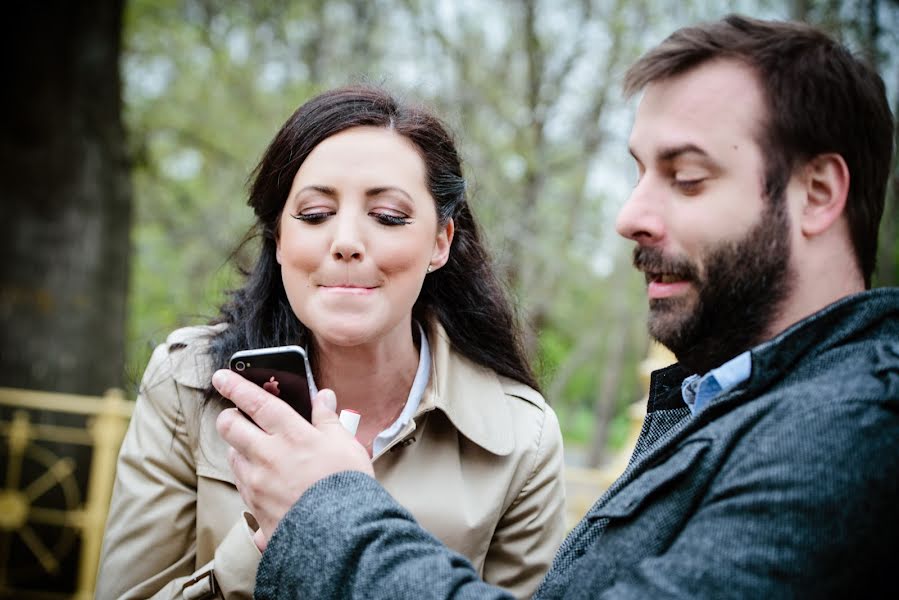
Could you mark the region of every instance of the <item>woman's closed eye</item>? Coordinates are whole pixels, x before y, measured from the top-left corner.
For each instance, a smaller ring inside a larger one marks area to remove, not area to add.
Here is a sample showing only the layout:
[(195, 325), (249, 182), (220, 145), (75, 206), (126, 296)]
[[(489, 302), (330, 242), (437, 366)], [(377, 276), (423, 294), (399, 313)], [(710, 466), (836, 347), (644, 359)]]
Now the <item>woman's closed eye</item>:
[(413, 223), (413, 219), (407, 216), (390, 212), (373, 211), (368, 214), (373, 217), (381, 224), (387, 226), (394, 226), (407, 225)]
[(313, 211), (303, 212), (295, 214), (290, 214), (293, 218), (309, 224), (318, 224), (324, 222), (329, 217), (333, 215), (333, 211), (321, 210), (315, 210)]

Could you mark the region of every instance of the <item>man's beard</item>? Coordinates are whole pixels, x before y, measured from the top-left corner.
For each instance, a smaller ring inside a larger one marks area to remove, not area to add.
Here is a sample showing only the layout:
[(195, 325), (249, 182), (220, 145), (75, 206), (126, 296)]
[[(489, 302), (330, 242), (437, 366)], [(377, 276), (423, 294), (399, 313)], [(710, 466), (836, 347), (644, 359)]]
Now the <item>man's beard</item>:
[(679, 279), (691, 282), (698, 291), (698, 298), (690, 311), (690, 298), (676, 297), (651, 299), (648, 323), (650, 334), (674, 353), (680, 363), (693, 372), (703, 374), (763, 341), (770, 327), (792, 289), (793, 279), (790, 268), (789, 223), (783, 198), (769, 201), (758, 222), (739, 240), (720, 243), (705, 250), (702, 257), (706, 272), (701, 276), (695, 263), (684, 257), (665, 257), (660, 249), (649, 247), (637, 247), (634, 252), (634, 264), (637, 268), (657, 273), (673, 274)]

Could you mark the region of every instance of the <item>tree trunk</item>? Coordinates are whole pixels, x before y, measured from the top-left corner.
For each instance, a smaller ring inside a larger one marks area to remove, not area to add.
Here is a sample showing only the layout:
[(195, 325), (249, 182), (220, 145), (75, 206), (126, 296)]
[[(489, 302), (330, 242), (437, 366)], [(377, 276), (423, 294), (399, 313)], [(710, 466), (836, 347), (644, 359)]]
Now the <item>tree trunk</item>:
[(801, 21), (807, 20), (810, 9), (811, 0), (791, 0), (789, 5), (790, 11), (790, 18), (794, 20)]
[(620, 390), (626, 356), (629, 352), (632, 338), (632, 308), (629, 303), (630, 295), (623, 292), (627, 289), (625, 282), (630, 272), (630, 262), (626, 253), (617, 257), (614, 271), (608, 283), (608, 289), (615, 290), (610, 313), (611, 317), (606, 330), (600, 334), (606, 336), (603, 354), (600, 387), (594, 400), (593, 413), (593, 432), (588, 452), (587, 465), (593, 468), (599, 467), (606, 460), (606, 451), (608, 428), (616, 409), (620, 404)]
[(608, 429), (618, 403), (624, 358), (628, 351), (628, 343), (629, 335), (626, 314), (618, 313), (614, 321), (609, 328), (600, 380), (600, 387), (595, 398), (593, 410), (593, 432), (589, 447), (587, 459), (587, 466), (593, 468), (600, 468), (606, 457), (606, 452)]
[(0, 135), (0, 196), (3, 208), (0, 241), (3, 257), (0, 284), (0, 385), (95, 395), (122, 384), (124, 364), (125, 307), (128, 280), (131, 209), (132, 200), (125, 138), (121, 115), (121, 88), (119, 65), (124, 0), (70, 1), (16, 3), (8, 7), (2, 54), (7, 65), (1, 111), (5, 122)]

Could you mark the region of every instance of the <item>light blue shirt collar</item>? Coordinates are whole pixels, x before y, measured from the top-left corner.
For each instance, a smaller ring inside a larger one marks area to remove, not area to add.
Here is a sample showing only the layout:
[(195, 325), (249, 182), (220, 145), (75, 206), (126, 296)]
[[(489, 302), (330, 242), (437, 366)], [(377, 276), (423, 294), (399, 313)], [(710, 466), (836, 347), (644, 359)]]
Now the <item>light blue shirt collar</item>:
[(752, 364), (750, 350), (741, 354), (703, 375), (693, 375), (685, 379), (682, 383), (682, 394), (684, 401), (694, 415), (703, 409), (715, 397), (731, 390), (748, 380), (751, 373)]

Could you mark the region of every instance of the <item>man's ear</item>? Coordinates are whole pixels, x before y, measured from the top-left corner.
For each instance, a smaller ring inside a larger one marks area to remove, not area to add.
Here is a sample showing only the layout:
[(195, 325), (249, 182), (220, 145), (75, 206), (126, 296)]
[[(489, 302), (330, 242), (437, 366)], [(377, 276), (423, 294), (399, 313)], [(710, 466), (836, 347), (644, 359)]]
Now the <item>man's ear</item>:
[(453, 219), (449, 219), (445, 225), (441, 226), (438, 231), (432, 256), (430, 263), (430, 267), (435, 270), (445, 265), (448, 260), (450, 249), (454, 234), (454, 223)]
[(841, 155), (834, 153), (817, 155), (804, 166), (804, 202), (800, 217), (800, 227), (804, 236), (813, 237), (827, 230), (840, 218), (844, 211), (850, 184), (850, 174), (845, 161)]

